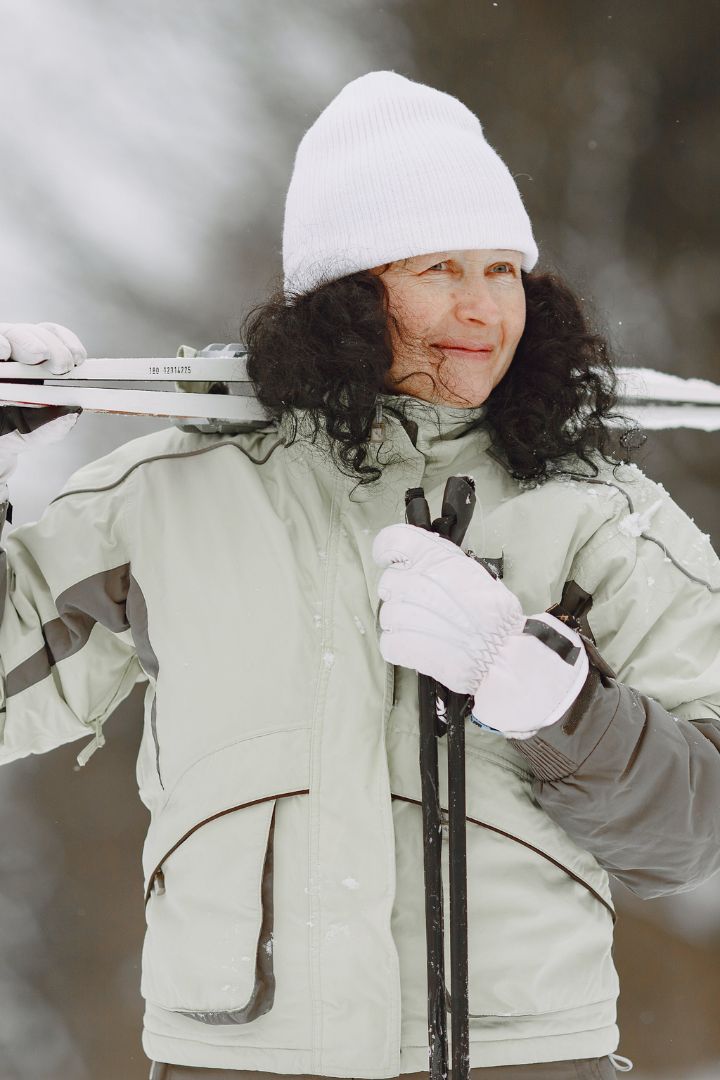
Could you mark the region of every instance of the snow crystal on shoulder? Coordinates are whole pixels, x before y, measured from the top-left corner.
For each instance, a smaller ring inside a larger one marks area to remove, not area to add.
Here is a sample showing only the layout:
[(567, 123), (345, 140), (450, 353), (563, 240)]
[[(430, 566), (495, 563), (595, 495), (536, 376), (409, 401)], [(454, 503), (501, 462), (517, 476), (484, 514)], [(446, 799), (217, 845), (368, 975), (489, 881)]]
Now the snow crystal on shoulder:
[(663, 503), (663, 499), (659, 499), (643, 512), (636, 512), (629, 515), (620, 522), (618, 527), (619, 531), (625, 535), (633, 537), (640, 537), (649, 526), (653, 517)]

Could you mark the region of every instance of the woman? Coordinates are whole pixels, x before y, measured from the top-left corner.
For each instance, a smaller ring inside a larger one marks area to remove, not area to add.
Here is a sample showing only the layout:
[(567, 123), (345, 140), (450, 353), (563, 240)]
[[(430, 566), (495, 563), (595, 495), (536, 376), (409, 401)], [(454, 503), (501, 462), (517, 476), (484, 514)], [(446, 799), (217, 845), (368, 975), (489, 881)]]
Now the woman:
[[(377, 71), (347, 85), (310, 129), (300, 145), (286, 205), (283, 290), (246, 323), (251, 376), (277, 424), (242, 433), (170, 429), (134, 441), (78, 472), (39, 521), (7, 538), (8, 596), (0, 632), (6, 687), (3, 761), (94, 733), (138, 680), (147, 680), (145, 731), (138, 760), (140, 794), (153, 815), (144, 852), (148, 930), (143, 956), (144, 1042), (156, 1078), (210, 1080), (241, 1072), (379, 1078), (427, 1070), (424, 919), (416, 670), (475, 698), (467, 735), (471, 1062), (477, 1080), (542, 1080), (615, 1075), (617, 978), (611, 956), (614, 915), (608, 873), (647, 898), (693, 887), (720, 868), (720, 565), (708, 542), (658, 485), (610, 455), (614, 379), (605, 344), (588, 330), (574, 294), (548, 275), (532, 275), (538, 251), (517, 188), (471, 113), (455, 99), (391, 73)], [(472, 474), (478, 502), (465, 542), (485, 564), (403, 522), (405, 491), (422, 485), (435, 517), (448, 475)], [(68, 367), (83, 354), (62, 327), (54, 329), (69, 345), (40, 350)], [(22, 361), (22, 331), (9, 327), (5, 352)]]

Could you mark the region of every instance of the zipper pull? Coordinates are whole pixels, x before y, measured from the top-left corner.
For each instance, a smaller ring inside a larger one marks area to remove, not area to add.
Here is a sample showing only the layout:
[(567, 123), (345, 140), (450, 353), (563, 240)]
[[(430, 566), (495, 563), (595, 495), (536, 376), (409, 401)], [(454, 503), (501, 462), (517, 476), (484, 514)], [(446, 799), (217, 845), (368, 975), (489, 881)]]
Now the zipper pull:
[(97, 719), (90, 724), (95, 733), (93, 739), (84, 748), (77, 757), (77, 762), (79, 766), (84, 766), (90, 758), (96, 751), (104, 746), (106, 741), (102, 730), (102, 721)]
[(371, 428), (370, 443), (382, 443), (384, 440), (384, 430), (383, 409), (382, 402), (378, 401), (375, 407), (375, 416)]

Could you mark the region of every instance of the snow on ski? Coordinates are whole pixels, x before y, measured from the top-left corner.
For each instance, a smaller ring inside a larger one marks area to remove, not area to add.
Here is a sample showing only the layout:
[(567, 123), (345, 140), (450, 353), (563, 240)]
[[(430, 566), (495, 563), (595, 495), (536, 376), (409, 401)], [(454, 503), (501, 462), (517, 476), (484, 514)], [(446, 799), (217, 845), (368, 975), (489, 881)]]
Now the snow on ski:
[(708, 431), (720, 430), (720, 385), (697, 378), (685, 378), (644, 368), (632, 368), (625, 367), (617, 369), (621, 385), (620, 408), (646, 430), (661, 430), (675, 428), (689, 428)]
[[(31, 367), (11, 361), (0, 362), (0, 403), (34, 406), (57, 404), (76, 406), (89, 412), (189, 419), (203, 419), (258, 423), (268, 417), (265, 408), (256, 400), (247, 373), (245, 356), (215, 348), (193, 358), (90, 358), (69, 375), (55, 376), (44, 363)], [(647, 368), (617, 368), (620, 384), (619, 409), (647, 430), (686, 428), (709, 431), (720, 430), (720, 385), (698, 378), (683, 378)], [(225, 384), (226, 392), (207, 393), (212, 384)], [(198, 384), (196, 393), (190, 384)]]

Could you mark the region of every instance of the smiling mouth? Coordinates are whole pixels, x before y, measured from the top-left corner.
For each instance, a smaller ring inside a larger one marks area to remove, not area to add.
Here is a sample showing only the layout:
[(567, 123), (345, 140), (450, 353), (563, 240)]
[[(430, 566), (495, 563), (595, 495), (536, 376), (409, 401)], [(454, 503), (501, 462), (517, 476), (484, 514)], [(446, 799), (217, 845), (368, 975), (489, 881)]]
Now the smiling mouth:
[(474, 348), (440, 343), (437, 347), (446, 352), (452, 352), (461, 353), (467, 355), (485, 355), (489, 354), (494, 350), (490, 346)]

